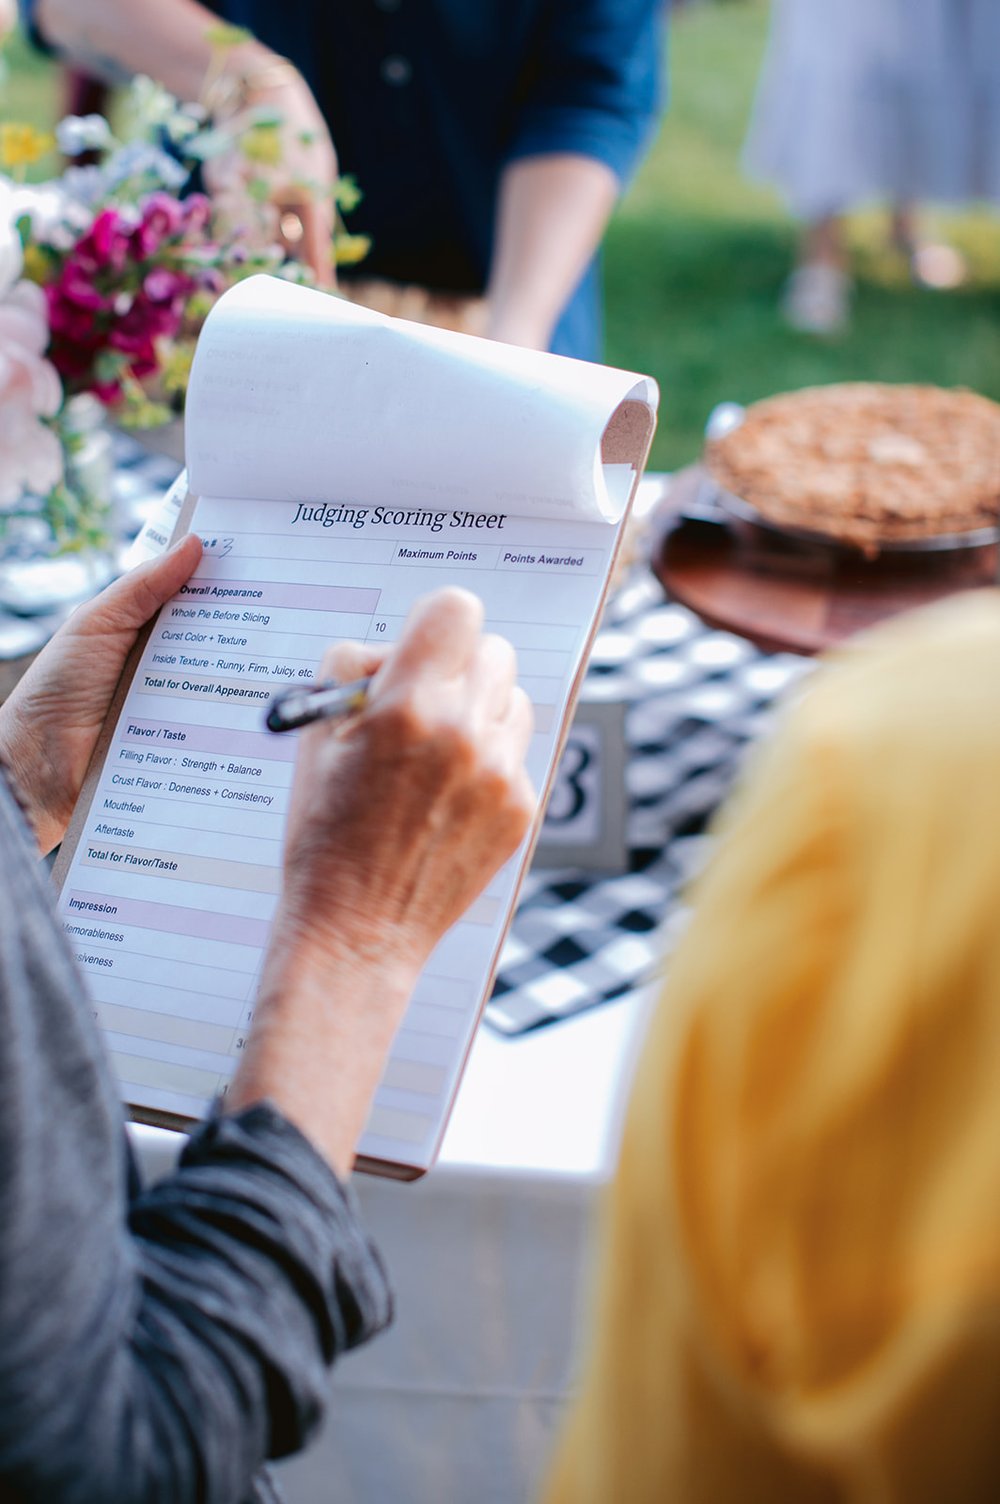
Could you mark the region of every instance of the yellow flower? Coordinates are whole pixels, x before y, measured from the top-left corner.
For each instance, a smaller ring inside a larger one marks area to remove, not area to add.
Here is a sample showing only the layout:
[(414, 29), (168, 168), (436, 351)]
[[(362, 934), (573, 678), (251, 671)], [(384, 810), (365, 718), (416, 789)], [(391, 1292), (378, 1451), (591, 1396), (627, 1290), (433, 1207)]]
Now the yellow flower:
[(243, 156), (249, 161), (265, 166), (278, 166), (282, 156), (282, 145), (279, 131), (276, 123), (256, 123), (241, 138), (240, 146)]
[(246, 28), (239, 26), (222, 23), (208, 28), (203, 35), (210, 47), (221, 49), (230, 49), (252, 39), (253, 33)]
[(169, 394), (181, 394), (186, 391), (194, 356), (194, 341), (171, 345), (165, 352), (157, 352), (163, 354), (160, 376), (164, 391)]
[(16, 122), (6, 122), (0, 125), (0, 165), (11, 170), (30, 166), (55, 147), (55, 138), (51, 133), (39, 131), (32, 124)]
[(49, 262), (45, 254), (38, 245), (28, 244), (23, 250), (23, 275), (27, 280), (42, 285), (48, 280)]
[(371, 244), (371, 238), (365, 235), (351, 234), (337, 234), (334, 243), (334, 260), (336, 265), (354, 265), (363, 260), (370, 250)]

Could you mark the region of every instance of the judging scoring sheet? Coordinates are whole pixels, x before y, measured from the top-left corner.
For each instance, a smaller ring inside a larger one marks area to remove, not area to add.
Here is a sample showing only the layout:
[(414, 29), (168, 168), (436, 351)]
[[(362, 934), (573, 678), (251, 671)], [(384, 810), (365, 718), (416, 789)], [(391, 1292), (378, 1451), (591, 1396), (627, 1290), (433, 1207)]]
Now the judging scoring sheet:
[[(298, 738), (265, 731), (265, 710), (276, 691), (313, 680), (326, 646), (341, 640), (395, 642), (413, 601), (444, 583), (466, 586), (484, 602), (486, 626), (511, 640), (536, 719), (528, 770), (539, 791), (549, 785), (656, 408), (642, 378), (403, 324), (274, 279), (254, 278), (224, 296), (200, 339), (186, 410), (188, 463), (194, 510), (189, 524), (203, 539), (204, 555), (195, 575), (161, 611), (142, 652), (91, 787), (76, 814), (61, 869), (60, 909), (127, 1103), (166, 1122), (197, 1119), (227, 1087), (252, 1024), (255, 994), (280, 887), (283, 833)], [(393, 1049), (358, 1151), (362, 1161), (405, 1175), (432, 1164), (507, 929), (528, 843), (438, 945), (420, 979)], [(627, 409), (640, 413), (640, 438), (608, 444), (613, 420)]]
[[(413, 600), (446, 579), (475, 591), (486, 607), (487, 627), (508, 637), (517, 650), (520, 681), (532, 700), (536, 724), (528, 768), (537, 788), (546, 786), (557, 734), (603, 587), (617, 528), (479, 513), (480, 525), (453, 525), (453, 514), (386, 506), (379, 522), (327, 521), (339, 508), (203, 498), (193, 518), (206, 552), (193, 579), (163, 611), (146, 646), (118, 725), (61, 896), (62, 914), (126, 1099), (180, 1117), (199, 1117), (228, 1083), (252, 1020), (254, 994), (279, 888), (283, 827), (298, 738), (264, 730), (265, 707), (278, 688), (313, 678), (325, 646), (340, 639), (394, 642)], [(419, 982), (374, 1105), (360, 1152), (378, 1160), (429, 1162), (479, 1013), (483, 983), (501, 941), (518, 862), (515, 857), (438, 947)]]

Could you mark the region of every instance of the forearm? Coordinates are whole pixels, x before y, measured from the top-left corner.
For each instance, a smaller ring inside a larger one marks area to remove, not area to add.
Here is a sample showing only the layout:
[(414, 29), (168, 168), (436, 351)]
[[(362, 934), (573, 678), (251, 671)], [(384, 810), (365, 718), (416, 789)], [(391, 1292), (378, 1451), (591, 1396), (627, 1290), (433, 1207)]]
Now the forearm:
[(286, 831), (283, 891), (254, 1008), (253, 1026), (228, 1098), (236, 1108), (271, 1099), (342, 1174), (348, 1171), (403, 1012), (430, 954), (523, 839), (537, 802), (522, 762), (533, 730), (530, 703), (516, 680), (516, 658), (509, 642), (482, 632), (483, 604), (468, 592), (448, 588), (415, 604), (391, 653), (343, 643), (325, 656), (318, 675), (345, 682), (371, 675), (365, 710), (337, 727), (318, 723), (301, 734)]
[(492, 338), (536, 348), (547, 348), (557, 321), (598, 246), (619, 191), (618, 179), (610, 168), (596, 159), (567, 152), (517, 159), (503, 171), (499, 189), (496, 242), (488, 289), (489, 313), (488, 333)]
[(416, 980), (418, 967), (394, 960), (391, 936), (365, 951), (358, 946), (356, 925), (351, 944), (299, 934), (279, 916), (274, 927), (274, 939), (254, 1008), (253, 1029), (226, 1098), (233, 1111), (269, 1099), (311, 1142), (342, 1177), (349, 1171), (394, 1034)]
[[(38, 0), (35, 17), (43, 37), (69, 60), (104, 78), (125, 72), (149, 74), (181, 100), (198, 100), (213, 60), (213, 50), (207, 36), (219, 23), (218, 17), (194, 0), (55, 0)], [(273, 55), (257, 41), (251, 40), (227, 51), (227, 67), (236, 70), (266, 63)]]

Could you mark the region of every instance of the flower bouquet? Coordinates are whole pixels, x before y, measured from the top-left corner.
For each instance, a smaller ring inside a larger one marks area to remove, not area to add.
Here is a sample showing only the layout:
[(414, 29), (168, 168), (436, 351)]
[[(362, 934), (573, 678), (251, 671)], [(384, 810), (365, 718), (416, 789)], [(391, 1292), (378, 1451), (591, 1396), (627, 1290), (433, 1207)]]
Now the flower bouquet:
[[(181, 414), (197, 334), (214, 301), (226, 288), (248, 275), (263, 271), (308, 283), (313, 273), (280, 242), (268, 173), (280, 151), (279, 121), (272, 115), (245, 118), (236, 133), (214, 125), (205, 106), (181, 103), (148, 78), (134, 79), (112, 124), (101, 115), (71, 116), (58, 123), (54, 138), (23, 124), (0, 124), (0, 539), (38, 538), (41, 527), (57, 549), (93, 547), (107, 540), (110, 528), (110, 464), (99, 478), (94, 463), (95, 414), (126, 428), (149, 430)], [(339, 211), (349, 212), (360, 197), (351, 180), (336, 185), (336, 259), (359, 260), (368, 248), (365, 238), (346, 234)], [(31, 185), (26, 172), (55, 144), (71, 163), (59, 177)], [(226, 161), (239, 165), (232, 179), (238, 190), (206, 197), (199, 180)], [(246, 35), (233, 27), (218, 27), (219, 54)]]

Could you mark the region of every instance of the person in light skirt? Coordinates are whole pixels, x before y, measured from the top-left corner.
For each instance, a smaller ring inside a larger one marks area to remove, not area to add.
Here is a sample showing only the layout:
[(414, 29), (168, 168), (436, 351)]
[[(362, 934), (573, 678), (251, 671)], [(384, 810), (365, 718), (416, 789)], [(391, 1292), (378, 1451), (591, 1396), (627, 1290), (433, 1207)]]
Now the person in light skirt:
[(770, 35), (744, 155), (747, 173), (776, 185), (804, 227), (799, 262), (785, 293), (785, 311), (793, 325), (816, 332), (831, 332), (846, 323), (850, 285), (841, 224), (844, 213), (875, 200), (892, 206), (892, 233), (917, 280), (944, 286), (961, 279), (961, 260), (950, 248), (920, 245), (913, 206), (926, 201), (959, 204), (985, 199), (1000, 204), (1000, 0), (775, 0)]

